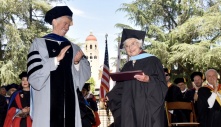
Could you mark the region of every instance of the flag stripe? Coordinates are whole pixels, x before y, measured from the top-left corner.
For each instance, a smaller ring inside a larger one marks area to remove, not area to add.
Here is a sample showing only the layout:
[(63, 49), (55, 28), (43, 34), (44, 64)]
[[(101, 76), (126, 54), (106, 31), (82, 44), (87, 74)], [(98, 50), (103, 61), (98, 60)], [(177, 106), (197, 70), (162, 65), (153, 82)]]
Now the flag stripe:
[(108, 55), (107, 40), (106, 38), (105, 44), (106, 42), (105, 51), (105, 55), (104, 60), (103, 71), (101, 80), (100, 91), (100, 96), (101, 100), (103, 98), (105, 98), (106, 93), (109, 92), (109, 86), (110, 88), (109, 83), (110, 79), (109, 72), (109, 62), (108, 58), (109, 59)]

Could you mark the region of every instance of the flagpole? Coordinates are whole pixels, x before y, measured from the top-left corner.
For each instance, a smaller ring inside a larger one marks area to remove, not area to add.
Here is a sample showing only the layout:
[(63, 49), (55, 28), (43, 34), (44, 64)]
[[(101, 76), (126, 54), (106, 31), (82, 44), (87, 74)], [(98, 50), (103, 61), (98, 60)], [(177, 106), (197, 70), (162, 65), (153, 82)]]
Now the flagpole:
[(117, 62), (116, 67), (116, 72), (119, 72), (120, 70), (121, 57), (120, 46), (120, 36), (118, 36), (118, 48), (117, 46), (118, 50)]
[(103, 70), (101, 79), (100, 92), (100, 108), (105, 108), (104, 105), (105, 107), (104, 103), (105, 97), (107, 92), (109, 92), (109, 88), (110, 86), (109, 82), (110, 78), (109, 73), (109, 58), (108, 51), (107, 40), (108, 34), (105, 34), (105, 40), (106, 38), (105, 43), (105, 52), (104, 59)]
[[(104, 102), (106, 107), (107, 120), (107, 124), (109, 127), (110, 123), (110, 117), (108, 105), (107, 106), (106, 102)], [(106, 48), (108, 48), (107, 45), (107, 40), (108, 34), (106, 32), (105, 38), (106, 38), (105, 42), (106, 44)], [(106, 51), (105, 50), (105, 52), (106, 52)]]

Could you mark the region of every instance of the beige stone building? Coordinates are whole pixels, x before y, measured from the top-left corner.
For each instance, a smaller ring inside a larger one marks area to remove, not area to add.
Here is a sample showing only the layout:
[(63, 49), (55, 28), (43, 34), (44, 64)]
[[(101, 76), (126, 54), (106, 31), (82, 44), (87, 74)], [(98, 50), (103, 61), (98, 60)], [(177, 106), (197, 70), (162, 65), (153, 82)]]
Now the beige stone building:
[(91, 31), (90, 34), (86, 39), (85, 42), (84, 53), (90, 63), (91, 67), (91, 73), (92, 71), (91, 76), (95, 81), (96, 83), (95, 88), (99, 88), (100, 84), (99, 73), (100, 68), (99, 57), (99, 51), (97, 39), (93, 34)]

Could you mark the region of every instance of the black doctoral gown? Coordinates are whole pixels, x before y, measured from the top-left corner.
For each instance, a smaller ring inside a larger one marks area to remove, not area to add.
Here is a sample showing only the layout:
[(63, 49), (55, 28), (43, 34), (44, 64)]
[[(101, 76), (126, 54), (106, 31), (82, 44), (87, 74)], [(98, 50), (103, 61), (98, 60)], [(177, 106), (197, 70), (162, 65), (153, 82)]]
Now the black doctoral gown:
[[(71, 126), (75, 126), (75, 94), (73, 82), (71, 69), (73, 57), (73, 52), (72, 48), (69, 48), (65, 55), (65, 56), (60, 62), (58, 67), (55, 71), (51, 71), (50, 77), (51, 77), (51, 97), (50, 122), (50, 126), (53, 127)], [(58, 56), (58, 55), (63, 48), (68, 45), (72, 45), (67, 41), (59, 43), (54, 41), (46, 40), (46, 44), (48, 51), (49, 57), (53, 58), (54, 57)]]
[(150, 81), (148, 83), (144, 82), (141, 82), (137, 80), (132, 80), (120, 82), (117, 82), (113, 89), (107, 94), (109, 100), (108, 105), (114, 117), (114, 126), (117, 127), (163, 127), (164, 121), (164, 101), (166, 94), (168, 88), (165, 79), (164, 71), (161, 63), (159, 59), (154, 56), (150, 56), (136, 61), (134, 65), (133, 65), (132, 61), (127, 62), (123, 67), (122, 71), (130, 71), (141, 70), (150, 77)]
[(209, 106), (208, 102), (207, 101), (209, 97), (210, 97), (212, 93), (210, 88), (206, 87), (201, 87), (198, 91), (198, 102), (197, 100), (198, 118), (200, 123), (200, 127), (221, 127), (221, 108), (220, 104), (216, 100), (212, 108), (208, 108)]

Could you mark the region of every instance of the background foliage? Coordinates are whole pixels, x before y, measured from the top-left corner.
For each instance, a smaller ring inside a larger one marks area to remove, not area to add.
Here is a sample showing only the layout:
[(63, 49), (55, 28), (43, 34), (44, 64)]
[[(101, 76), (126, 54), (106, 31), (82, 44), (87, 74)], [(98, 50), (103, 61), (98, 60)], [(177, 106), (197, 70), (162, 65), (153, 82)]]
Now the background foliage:
[[(188, 79), (190, 74), (195, 71), (200, 71), (204, 73), (207, 69), (212, 68), (216, 69), (220, 74), (221, 60), (220, 32), (221, 28), (221, 12), (220, 7), (221, 5), (220, 0), (137, 0), (131, 3), (123, 3), (121, 8), (116, 11), (123, 11), (127, 13), (126, 17), (135, 25), (134, 29), (138, 29), (143, 30), (147, 32), (146, 36), (144, 49), (148, 52), (157, 56), (162, 62), (164, 66), (170, 69), (173, 76), (173, 78), (178, 77), (184, 77)], [(124, 28), (133, 28), (127, 25), (118, 23), (116, 27), (121, 29)]]

